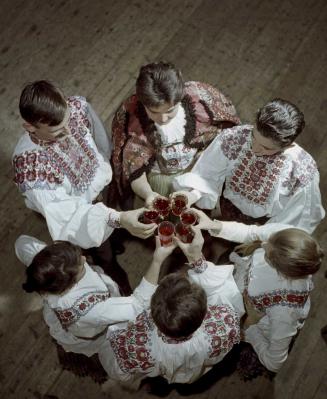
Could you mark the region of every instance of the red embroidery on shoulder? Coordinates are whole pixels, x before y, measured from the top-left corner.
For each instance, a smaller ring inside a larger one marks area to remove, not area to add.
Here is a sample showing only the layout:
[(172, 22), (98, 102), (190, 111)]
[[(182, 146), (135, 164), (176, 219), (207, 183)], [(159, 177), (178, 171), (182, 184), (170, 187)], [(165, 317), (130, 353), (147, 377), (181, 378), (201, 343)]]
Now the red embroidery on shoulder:
[(290, 196), (294, 195), (298, 190), (308, 185), (312, 180), (317, 172), (317, 167), (315, 162), (311, 156), (307, 152), (301, 148), (300, 152), (297, 158), (291, 165), (291, 169), (288, 177), (283, 183), (283, 187), (286, 187), (289, 191)]
[(275, 290), (258, 295), (254, 296), (249, 296), (250, 301), (259, 312), (265, 312), (266, 309), (275, 306), (285, 306), (293, 308), (303, 308), (309, 296), (310, 291), (306, 291), (290, 290), (283, 289), (281, 290)]
[(63, 328), (67, 330), (69, 326), (77, 322), (80, 318), (85, 316), (96, 304), (106, 301), (110, 296), (110, 291), (96, 291), (94, 292), (90, 292), (85, 294), (76, 300), (72, 307), (65, 309), (57, 308), (53, 309), (57, 316)]
[(130, 373), (141, 372), (145, 373), (154, 367), (154, 360), (151, 355), (150, 348), (152, 344), (151, 339), (151, 333), (154, 328), (154, 324), (149, 314), (144, 310), (140, 315), (138, 315), (134, 323), (129, 323), (126, 329), (116, 331), (109, 333), (109, 340), (117, 361), (121, 370), (126, 373)]
[(17, 185), (20, 191), (23, 192), (33, 189), (41, 189), (54, 190), (58, 185), (62, 184), (64, 177), (63, 173), (58, 166), (52, 163), (45, 150), (40, 150), (29, 152), (27, 151), (13, 158), (14, 174), (14, 181)]
[(203, 327), (205, 333), (210, 343), (209, 358), (220, 356), (223, 353), (228, 353), (232, 348), (234, 344), (238, 343), (240, 339), (239, 318), (235, 311), (230, 306), (221, 306), (213, 305), (208, 307), (208, 310), (204, 320)]
[(252, 141), (251, 138), (251, 130), (248, 128), (236, 127), (226, 133), (222, 133), (222, 150), (225, 156), (231, 160), (237, 160), (230, 176), (226, 177), (226, 184), (235, 194), (239, 195), (256, 204), (265, 205), (280, 179), (281, 174), (284, 168), (286, 156), (282, 154), (277, 154), (270, 156), (257, 157), (251, 150)]

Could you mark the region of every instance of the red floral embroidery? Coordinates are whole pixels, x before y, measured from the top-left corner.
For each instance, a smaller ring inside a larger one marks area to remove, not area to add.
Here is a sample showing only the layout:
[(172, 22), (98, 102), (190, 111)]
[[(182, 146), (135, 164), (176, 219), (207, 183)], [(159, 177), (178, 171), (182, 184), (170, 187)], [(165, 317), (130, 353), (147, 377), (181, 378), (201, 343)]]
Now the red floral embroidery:
[(62, 326), (66, 330), (71, 325), (75, 323), (82, 317), (86, 315), (96, 304), (104, 301), (110, 298), (110, 291), (96, 291), (98, 292), (84, 294), (84, 295), (76, 300), (72, 307), (68, 309), (64, 309), (58, 308), (53, 309), (57, 316)]
[(203, 326), (210, 344), (209, 357), (211, 358), (216, 357), (222, 354), (230, 351), (234, 344), (238, 343), (240, 338), (239, 323), (239, 317), (230, 306), (209, 306), (208, 311), (205, 317)]
[(69, 123), (71, 134), (64, 140), (49, 142), (39, 142), (44, 148), (40, 151), (35, 151), (27, 152), (15, 157), (13, 161), (15, 170), (15, 176), (14, 181), (22, 192), (33, 188), (48, 189), (55, 189), (57, 185), (62, 184), (65, 175), (74, 187), (81, 192), (85, 192), (94, 178), (97, 169), (99, 165), (94, 149), (89, 145), (85, 137), (88, 132), (89, 134), (90, 122), (87, 116), (87, 104), (84, 98), (80, 97), (70, 97), (67, 102), (71, 111)]
[(317, 171), (317, 167), (315, 162), (311, 156), (307, 152), (300, 148), (300, 152), (296, 160), (292, 166), (292, 170), (291, 171), (288, 179), (283, 183), (283, 187), (288, 188), (290, 195), (294, 195), (295, 192), (302, 187), (306, 186), (313, 178)]
[(260, 295), (252, 296), (249, 295), (249, 299), (257, 310), (263, 313), (266, 309), (276, 305), (300, 308), (304, 306), (309, 296), (309, 291), (305, 291), (289, 290), (284, 289), (282, 290), (274, 290), (270, 292), (266, 292)]
[(21, 192), (23, 192), (35, 188), (44, 188), (50, 190), (55, 189), (58, 184), (62, 184), (64, 177), (63, 173), (58, 166), (51, 163), (49, 158), (44, 150), (40, 150), (36, 151), (30, 152), (27, 151), (13, 158), (13, 164), (15, 173), (14, 180)]
[(154, 327), (153, 321), (146, 311), (143, 311), (136, 319), (135, 323), (130, 323), (126, 329), (111, 332), (109, 336), (109, 340), (116, 357), (118, 363), (121, 370), (126, 373), (133, 373), (139, 371), (145, 371), (154, 367), (154, 361), (148, 348), (152, 345), (150, 333), (153, 331)]
[(230, 176), (226, 177), (226, 186), (235, 193), (247, 199), (251, 202), (262, 205), (266, 204), (276, 187), (278, 182), (282, 181), (282, 187), (288, 188), (288, 195), (292, 195), (299, 189), (307, 185), (317, 171), (316, 165), (311, 156), (301, 149), (296, 161), (288, 163), (286, 155), (282, 153), (269, 156), (265, 156), (257, 157), (252, 151), (252, 127), (248, 127), (240, 126), (221, 133), (221, 147), (224, 154), (227, 158), (236, 162)]

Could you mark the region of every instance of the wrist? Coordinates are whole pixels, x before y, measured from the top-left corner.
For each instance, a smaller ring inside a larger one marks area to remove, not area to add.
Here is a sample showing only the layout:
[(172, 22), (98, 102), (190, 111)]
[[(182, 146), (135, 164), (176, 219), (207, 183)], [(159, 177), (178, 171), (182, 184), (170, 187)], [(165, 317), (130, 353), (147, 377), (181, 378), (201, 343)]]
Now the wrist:
[(109, 212), (107, 222), (108, 225), (113, 228), (118, 228), (122, 227), (121, 218), (121, 212), (111, 209), (109, 209)]
[(201, 256), (191, 262), (190, 259), (188, 264), (190, 269), (194, 270), (197, 273), (201, 273), (205, 271), (207, 267), (207, 263), (204, 257), (201, 252)]

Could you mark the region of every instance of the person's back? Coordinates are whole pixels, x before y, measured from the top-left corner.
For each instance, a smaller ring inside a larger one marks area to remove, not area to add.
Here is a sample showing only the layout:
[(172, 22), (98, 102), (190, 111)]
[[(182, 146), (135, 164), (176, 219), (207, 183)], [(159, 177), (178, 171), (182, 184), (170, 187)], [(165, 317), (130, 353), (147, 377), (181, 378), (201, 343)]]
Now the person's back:
[[(99, 353), (99, 358), (109, 377), (136, 388), (144, 377), (164, 376), (169, 382), (191, 383), (209, 370), (215, 364), (222, 360), (240, 338), (240, 318), (244, 312), (242, 297), (232, 277), (233, 265), (217, 266), (204, 260), (201, 253), (190, 256), (185, 252), (191, 268), (187, 275), (176, 273), (166, 276), (160, 283), (151, 300), (151, 310), (146, 309), (138, 315), (135, 322), (122, 326), (109, 327), (107, 339), (103, 344)], [(201, 233), (197, 232), (192, 244), (179, 243), (182, 249), (196, 245)]]

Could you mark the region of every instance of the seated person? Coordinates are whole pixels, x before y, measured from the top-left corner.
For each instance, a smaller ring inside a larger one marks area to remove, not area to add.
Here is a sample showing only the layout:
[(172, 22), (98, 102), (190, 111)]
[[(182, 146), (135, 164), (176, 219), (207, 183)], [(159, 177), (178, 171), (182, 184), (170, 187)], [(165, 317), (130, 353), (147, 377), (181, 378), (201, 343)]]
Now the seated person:
[(288, 225), (269, 223), (263, 226), (249, 225), (233, 222), (211, 221), (202, 211), (196, 211), (200, 217), (199, 228), (208, 229), (213, 236), (245, 244), (237, 248), (246, 257), (241, 257), (234, 252), (230, 257), (236, 268), (236, 273), (234, 277), (239, 289), (243, 293), (247, 307), (247, 317), (243, 326), (244, 330), (244, 340), (252, 345), (261, 363), (270, 371), (277, 372), (286, 360), (291, 342), (298, 332), (302, 328), (310, 310), (310, 293), (313, 288), (312, 275), (318, 271), (323, 257), (323, 252), (316, 240), (303, 230)]
[(191, 383), (209, 370), (225, 356), (239, 340), (239, 321), (244, 312), (242, 297), (236, 286), (232, 275), (233, 265), (217, 266), (204, 260), (201, 252), (203, 240), (200, 230), (194, 229), (195, 235), (192, 244), (184, 244), (176, 238), (176, 241), (187, 257), (190, 269), (187, 274), (181, 272), (173, 273), (163, 278), (152, 297), (150, 309), (145, 308), (139, 314), (134, 322), (109, 327), (107, 337), (99, 353), (99, 358), (109, 377), (127, 385), (137, 388), (143, 378), (161, 376), (167, 379), (169, 383)]
[(221, 92), (208, 84), (191, 81), (184, 83), (181, 72), (172, 64), (161, 62), (146, 65), (141, 68), (136, 83), (136, 94), (127, 99), (116, 112), (112, 126), (113, 147), (112, 161), (114, 177), (121, 200), (126, 201), (131, 197), (132, 191), (149, 203), (157, 193), (166, 196), (172, 192), (171, 181), (174, 176), (185, 173), (191, 169), (199, 155), (220, 132), (227, 127), (231, 127), (239, 123), (234, 106)]
[(111, 145), (101, 121), (84, 97), (76, 96), (65, 98), (62, 92), (50, 82), (42, 80), (26, 85), (21, 94), (19, 107), (25, 131), (15, 148), (13, 157), (14, 181), (24, 198), (27, 207), (43, 215), (46, 220), (49, 232), (53, 240), (67, 240), (85, 249), (96, 247), (90, 253), (97, 264), (104, 268), (122, 288), (125, 292), (130, 290), (126, 274), (120, 267), (113, 256), (110, 242), (108, 238), (117, 227), (126, 228), (129, 232), (145, 239), (153, 233), (155, 225), (145, 225), (138, 222), (139, 211), (119, 212), (108, 207), (106, 201), (106, 189), (111, 180), (112, 172), (109, 160), (111, 152)]
[[(23, 285), (23, 289), (27, 292), (35, 292), (41, 295), (44, 304), (43, 314), (51, 335), (65, 351), (78, 353), (90, 356), (97, 353), (105, 338), (108, 325), (133, 320), (145, 308), (149, 307), (151, 296), (155, 291), (161, 263), (160, 254), (155, 253), (154, 258), (146, 274), (131, 296), (127, 297), (120, 297), (117, 284), (97, 266), (92, 266), (87, 263), (79, 247), (71, 243), (63, 241), (57, 241), (49, 245), (32, 237), (23, 235), (18, 238), (15, 245), (16, 254), (20, 261), (26, 265), (26, 281)], [(165, 250), (169, 254), (173, 248)]]
[(296, 106), (289, 102), (281, 99), (276, 99), (269, 102), (258, 111), (256, 119), (256, 126), (246, 125), (237, 126), (222, 132), (201, 155), (191, 172), (177, 177), (174, 182), (175, 190), (190, 190), (194, 189), (199, 192), (197, 205), (201, 208), (210, 209), (217, 207), (217, 216), (225, 220), (238, 221), (249, 224), (257, 223), (262, 224), (268, 221), (272, 223), (286, 223), (307, 230), (310, 234), (324, 217), (325, 213), (321, 203), (321, 197), (319, 187), (319, 173), (315, 162), (309, 154), (294, 141), (304, 128), (304, 116)]

